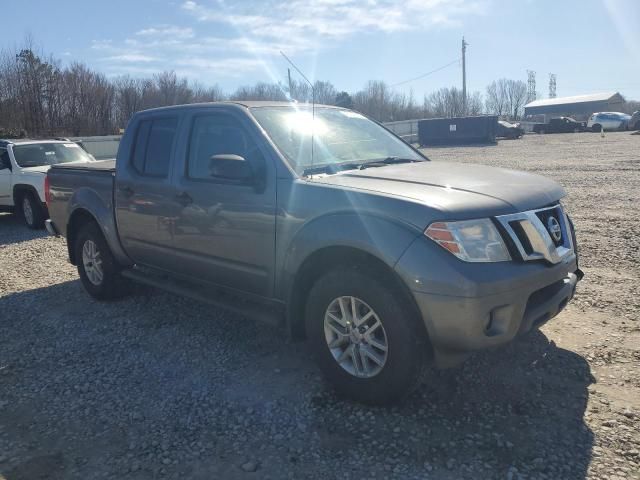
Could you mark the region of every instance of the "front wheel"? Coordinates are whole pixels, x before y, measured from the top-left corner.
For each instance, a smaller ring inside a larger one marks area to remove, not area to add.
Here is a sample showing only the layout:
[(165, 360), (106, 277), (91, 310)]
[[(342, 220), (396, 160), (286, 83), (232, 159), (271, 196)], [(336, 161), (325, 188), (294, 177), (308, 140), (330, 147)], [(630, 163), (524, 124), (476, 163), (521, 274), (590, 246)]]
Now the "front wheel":
[(44, 228), (45, 215), (42, 206), (32, 193), (26, 193), (21, 197), (20, 204), (20, 210), (26, 225), (31, 229), (40, 229)]
[(99, 300), (110, 300), (123, 296), (126, 289), (125, 279), (120, 274), (120, 267), (115, 260), (98, 226), (94, 223), (88, 223), (82, 227), (77, 236), (74, 253), (78, 271), (82, 283), (85, 289), (90, 295)]
[(379, 282), (376, 277), (355, 269), (341, 269), (327, 273), (316, 282), (309, 295), (306, 311), (306, 328), (308, 341), (322, 371), (327, 379), (341, 395), (367, 404), (387, 404), (403, 398), (418, 385), (429, 352), (426, 336), (420, 328), (420, 320), (403, 294)]
[(595, 133), (600, 133), (602, 128), (600, 124), (594, 124), (592, 127), (592, 131)]

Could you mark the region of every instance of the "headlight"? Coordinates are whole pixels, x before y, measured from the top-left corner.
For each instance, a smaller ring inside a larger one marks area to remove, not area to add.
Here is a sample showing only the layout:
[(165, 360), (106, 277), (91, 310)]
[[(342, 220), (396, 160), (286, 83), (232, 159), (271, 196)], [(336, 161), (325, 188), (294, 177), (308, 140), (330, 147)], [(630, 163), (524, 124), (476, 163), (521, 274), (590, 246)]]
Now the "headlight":
[(502, 238), (492, 221), (488, 219), (473, 220), (450, 222), (434, 222), (424, 232), (426, 236), (463, 261), (472, 262), (498, 262), (511, 260), (510, 255)]

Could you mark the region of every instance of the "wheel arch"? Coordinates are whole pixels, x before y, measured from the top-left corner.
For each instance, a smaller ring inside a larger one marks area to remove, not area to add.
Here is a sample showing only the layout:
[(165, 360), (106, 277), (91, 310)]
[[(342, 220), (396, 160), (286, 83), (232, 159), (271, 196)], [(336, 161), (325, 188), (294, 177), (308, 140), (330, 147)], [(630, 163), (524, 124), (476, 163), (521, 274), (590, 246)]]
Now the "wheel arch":
[[(416, 319), (420, 319), (420, 312), (413, 296), (406, 285), (395, 271), (392, 266), (379, 257), (367, 251), (350, 246), (328, 246), (312, 252), (302, 263), (296, 274), (288, 295), (287, 308), (287, 326), (293, 339), (300, 340), (305, 339), (305, 315), (306, 301), (309, 293), (315, 282), (323, 275), (337, 268), (353, 268), (363, 271), (388, 285), (407, 302)], [(417, 326), (428, 341), (428, 334), (423, 322), (418, 320)]]
[(35, 197), (40, 203), (44, 203), (39, 194), (37, 189), (33, 185), (25, 184), (15, 184), (13, 187), (13, 198), (14, 206), (18, 207), (19, 201), (22, 196), (26, 193), (29, 193), (35, 196)]
[(96, 223), (116, 261), (123, 266), (129, 266), (133, 263), (121, 246), (115, 221), (113, 205), (107, 200), (105, 195), (90, 187), (81, 187), (75, 191), (64, 209), (67, 213), (66, 228), (64, 235), (67, 239), (70, 260), (72, 264), (76, 265), (73, 250), (73, 246), (78, 230), (83, 224), (81, 220), (91, 220)]
[(85, 208), (78, 208), (74, 210), (69, 218), (66, 231), (68, 253), (70, 262), (74, 265), (77, 265), (77, 260), (75, 257), (75, 244), (78, 233), (84, 225), (92, 222), (96, 224), (104, 236), (104, 233), (100, 227), (100, 225), (95, 216)]

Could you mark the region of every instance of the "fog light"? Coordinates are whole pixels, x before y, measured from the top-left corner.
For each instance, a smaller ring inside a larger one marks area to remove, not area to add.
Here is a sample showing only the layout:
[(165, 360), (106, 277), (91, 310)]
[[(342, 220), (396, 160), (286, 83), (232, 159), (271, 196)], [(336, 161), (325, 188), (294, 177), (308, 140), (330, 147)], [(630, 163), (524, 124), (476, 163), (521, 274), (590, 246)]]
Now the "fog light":
[(506, 305), (497, 307), (491, 310), (485, 329), (485, 334), (490, 337), (501, 335), (505, 334), (508, 330), (512, 315), (513, 307), (510, 305)]

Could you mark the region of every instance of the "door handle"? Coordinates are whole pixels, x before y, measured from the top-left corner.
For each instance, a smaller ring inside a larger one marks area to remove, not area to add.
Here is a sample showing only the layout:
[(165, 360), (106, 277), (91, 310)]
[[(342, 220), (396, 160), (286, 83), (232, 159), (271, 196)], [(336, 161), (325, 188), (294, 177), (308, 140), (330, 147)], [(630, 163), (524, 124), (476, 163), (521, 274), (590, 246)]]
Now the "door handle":
[(120, 192), (124, 194), (127, 197), (131, 197), (135, 193), (133, 189), (131, 187), (127, 186), (122, 186), (124, 187), (120, 187)]
[(192, 197), (186, 192), (180, 192), (182, 193), (176, 195), (176, 197), (175, 197), (178, 202), (184, 206), (191, 204), (193, 201)]

